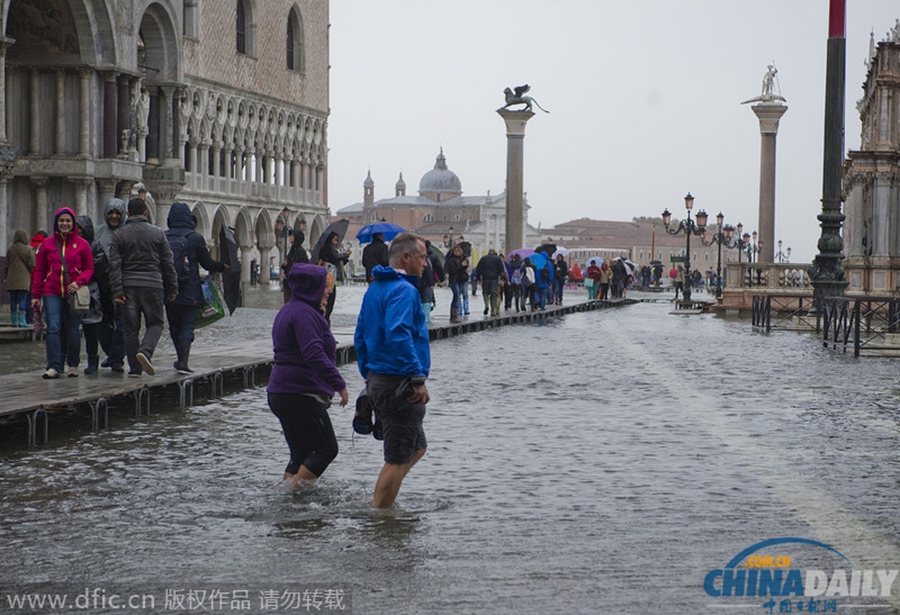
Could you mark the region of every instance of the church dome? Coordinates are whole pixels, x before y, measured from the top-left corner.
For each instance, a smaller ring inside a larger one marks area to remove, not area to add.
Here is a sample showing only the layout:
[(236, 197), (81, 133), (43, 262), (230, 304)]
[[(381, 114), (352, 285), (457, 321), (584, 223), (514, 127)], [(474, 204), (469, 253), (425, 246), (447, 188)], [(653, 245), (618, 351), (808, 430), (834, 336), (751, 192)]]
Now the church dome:
[(458, 196), (462, 194), (461, 182), (456, 174), (447, 168), (446, 159), (441, 148), (440, 154), (438, 155), (433, 169), (424, 174), (420, 182), (419, 189), (420, 195), (425, 196), (439, 202), (442, 200), (439, 195), (443, 195)]

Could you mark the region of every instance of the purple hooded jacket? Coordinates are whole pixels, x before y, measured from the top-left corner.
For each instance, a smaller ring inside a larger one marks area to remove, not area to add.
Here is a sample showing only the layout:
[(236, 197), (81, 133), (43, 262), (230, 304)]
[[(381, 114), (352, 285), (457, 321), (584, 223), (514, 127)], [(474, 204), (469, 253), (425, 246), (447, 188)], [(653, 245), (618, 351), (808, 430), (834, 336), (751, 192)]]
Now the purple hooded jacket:
[(281, 308), (275, 319), (272, 332), (275, 363), (268, 382), (267, 391), (271, 393), (302, 393), (330, 396), (345, 389), (346, 385), (335, 364), (336, 343), (328, 323), (319, 309), (326, 285), (326, 270), (322, 266), (298, 263), (293, 266), (287, 276), (292, 295), (291, 300)]

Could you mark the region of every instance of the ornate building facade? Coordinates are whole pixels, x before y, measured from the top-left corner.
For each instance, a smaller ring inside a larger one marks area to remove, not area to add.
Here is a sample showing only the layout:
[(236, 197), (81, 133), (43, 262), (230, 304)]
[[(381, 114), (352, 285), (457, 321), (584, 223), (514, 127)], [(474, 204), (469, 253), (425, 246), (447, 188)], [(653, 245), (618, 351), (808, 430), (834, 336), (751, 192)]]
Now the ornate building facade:
[[(243, 256), (266, 262), (282, 247), (277, 237), (284, 227), (304, 227), (313, 239), (327, 224), (327, 122), (329, 106), (329, 2), (325, 0), (0, 0), (0, 154), (0, 249), (4, 254), (16, 228), (51, 230), (54, 211), (65, 204), (100, 223), (104, 204), (113, 195), (127, 200), (139, 181), (151, 192), (151, 219), (164, 228), (169, 205), (176, 200), (188, 203), (198, 220), (198, 229), (212, 245), (221, 225), (233, 227)], [(267, 281), (270, 268), (262, 266), (260, 279)], [(241, 274), (249, 281), (249, 266)]]
[(847, 294), (883, 296), (900, 292), (900, 19), (886, 38), (876, 46), (873, 37), (870, 43), (870, 56), (863, 98), (856, 104), (862, 123), (861, 145), (859, 150), (849, 152), (844, 171), (845, 211), (846, 218), (843, 229), (845, 255), (844, 265), (849, 283)]

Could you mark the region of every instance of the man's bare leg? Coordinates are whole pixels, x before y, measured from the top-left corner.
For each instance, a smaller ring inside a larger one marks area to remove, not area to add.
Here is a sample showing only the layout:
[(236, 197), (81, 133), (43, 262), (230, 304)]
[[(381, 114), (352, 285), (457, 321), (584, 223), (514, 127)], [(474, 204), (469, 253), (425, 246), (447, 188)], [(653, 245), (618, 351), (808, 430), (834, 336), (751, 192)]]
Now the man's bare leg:
[(285, 472), (283, 476), (283, 480), (290, 480), (290, 488), (293, 489), (304, 486), (312, 482), (316, 481), (318, 477), (309, 470), (305, 466), (301, 465), (297, 473), (292, 475), (292, 474)]
[(413, 457), (409, 462), (402, 464), (385, 463), (380, 473), (376, 483), (373, 501), (374, 508), (389, 508), (393, 506), (400, 489), (403, 480), (409, 471), (424, 455), (427, 449), (423, 448), (416, 451)]

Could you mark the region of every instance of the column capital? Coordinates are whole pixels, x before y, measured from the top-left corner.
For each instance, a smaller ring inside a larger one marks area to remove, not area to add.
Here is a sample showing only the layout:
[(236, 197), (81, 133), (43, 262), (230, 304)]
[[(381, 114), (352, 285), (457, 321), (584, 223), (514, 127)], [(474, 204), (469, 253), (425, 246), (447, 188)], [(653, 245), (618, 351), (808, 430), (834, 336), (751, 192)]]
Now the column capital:
[(511, 111), (507, 109), (498, 109), (497, 112), (503, 119), (506, 125), (507, 132), (507, 136), (524, 136), (527, 122), (535, 115), (534, 112), (526, 110), (515, 111)]
[(760, 134), (777, 134), (780, 119), (788, 109), (787, 106), (779, 103), (775, 104), (767, 104), (764, 103), (751, 106), (751, 108), (759, 120), (760, 130)]
[(41, 190), (45, 190), (49, 185), (51, 179), (47, 176), (30, 176), (29, 181), (34, 185), (36, 189)]

